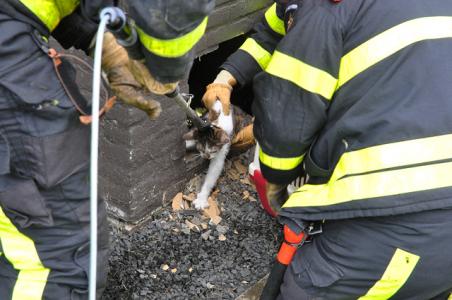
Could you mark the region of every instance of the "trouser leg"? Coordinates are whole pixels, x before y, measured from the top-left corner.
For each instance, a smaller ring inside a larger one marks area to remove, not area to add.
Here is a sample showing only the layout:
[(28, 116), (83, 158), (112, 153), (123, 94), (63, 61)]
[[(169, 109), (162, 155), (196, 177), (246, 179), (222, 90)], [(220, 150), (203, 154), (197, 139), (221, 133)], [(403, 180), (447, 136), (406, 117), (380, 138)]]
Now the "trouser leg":
[[(89, 271), (89, 201), (88, 197), (78, 198), (82, 195), (87, 196), (82, 187), (87, 187), (88, 173), (84, 171), (76, 175), (64, 184), (46, 194), (47, 202), (54, 215), (54, 227), (44, 229), (38, 228), (23, 231), (31, 237), (36, 236), (37, 248), (44, 265), (51, 269), (44, 292), (44, 299), (86, 299), (88, 292), (87, 284)], [(107, 271), (108, 245), (108, 231), (105, 208), (103, 201), (99, 200), (98, 205), (99, 209), (98, 216), (98, 241), (97, 266), (98, 270), (97, 279), (97, 295), (101, 295), (105, 286)], [(43, 240), (44, 242), (37, 242)]]
[(278, 298), (276, 299), (281, 300), (287, 300), (291, 299), (304, 300), (308, 300), (313, 298), (307, 294), (296, 282), (295, 277), (296, 277), (291, 268), (289, 267), (286, 272), (285, 276), (284, 277), (283, 283), (280, 290), (281, 292)]
[(428, 300), (452, 288), (450, 273), (452, 266), (452, 230), (452, 210), (437, 210), (391, 217), (368, 218), (331, 222), (326, 222), (323, 234), (314, 237), (313, 243), (304, 245), (298, 251), (286, 274), (284, 283), (281, 288), (281, 299), (289, 299), (302, 291), (308, 295), (307, 299), (368, 299), (399, 299)]
[[(88, 294), (87, 290), (89, 263), (89, 200), (85, 197), (83, 189), (87, 187), (87, 172), (84, 171), (73, 176), (53, 189), (40, 192), (53, 218), (52, 225), (32, 225), (24, 227), (16, 222), (19, 211), (8, 211), (7, 206), (3, 207), (6, 212), (0, 215), (0, 237), (4, 254), (0, 261), (0, 299), (24, 299), (29, 296), (38, 300), (41, 293), (44, 299), (86, 299)], [(108, 231), (105, 210), (103, 202), (99, 200), (99, 212), (98, 216), (99, 226), (98, 275), (98, 295), (101, 295), (105, 285), (107, 271), (108, 245)], [(34, 219), (32, 215), (28, 215), (30, 220)], [(21, 289), (23, 288), (31, 287), (27, 290)]]

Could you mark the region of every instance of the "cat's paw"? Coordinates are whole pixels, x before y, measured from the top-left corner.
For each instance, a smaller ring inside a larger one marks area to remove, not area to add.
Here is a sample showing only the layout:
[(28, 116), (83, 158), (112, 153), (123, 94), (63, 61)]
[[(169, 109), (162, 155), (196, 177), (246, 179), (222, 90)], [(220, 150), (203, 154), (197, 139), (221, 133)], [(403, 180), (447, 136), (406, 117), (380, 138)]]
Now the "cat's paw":
[(198, 196), (196, 200), (193, 201), (194, 207), (198, 210), (202, 210), (209, 207), (209, 204), (207, 198), (201, 197)]

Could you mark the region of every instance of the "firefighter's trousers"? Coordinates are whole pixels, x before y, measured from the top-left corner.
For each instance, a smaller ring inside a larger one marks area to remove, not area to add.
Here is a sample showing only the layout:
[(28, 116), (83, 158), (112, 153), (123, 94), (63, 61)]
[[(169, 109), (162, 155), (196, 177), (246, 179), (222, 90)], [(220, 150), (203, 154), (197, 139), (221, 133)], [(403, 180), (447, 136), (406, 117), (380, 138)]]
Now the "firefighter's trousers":
[(393, 216), (355, 219), (331, 222), (325, 221), (323, 234), (315, 235), (312, 243), (303, 245), (298, 250), (286, 273), (279, 300), (336, 299), (382, 300), (387, 299), (414, 300), (446, 300), (452, 288), (452, 209), (446, 209)]
[[(87, 299), (88, 291), (89, 247), (89, 127), (79, 124), (77, 113), (57, 78), (52, 62), (35, 41), (32, 27), (0, 13), (0, 299), (28, 300), (41, 299)], [(102, 290), (105, 284), (108, 246), (108, 235), (104, 203), (99, 200), (99, 215), (98, 290)]]

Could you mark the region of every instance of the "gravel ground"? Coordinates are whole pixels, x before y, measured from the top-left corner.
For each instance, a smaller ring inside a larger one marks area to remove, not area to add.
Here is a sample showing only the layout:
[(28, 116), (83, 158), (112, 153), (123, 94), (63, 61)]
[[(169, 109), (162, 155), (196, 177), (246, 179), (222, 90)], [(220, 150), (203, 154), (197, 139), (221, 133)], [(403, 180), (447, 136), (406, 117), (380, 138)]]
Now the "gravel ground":
[[(261, 208), (253, 188), (246, 179), (246, 154), (227, 161), (225, 170), (217, 185), (218, 191), (216, 200), (220, 209), (221, 222), (217, 225), (201, 213), (190, 209), (175, 211), (170, 205), (155, 213), (145, 225), (130, 233), (115, 226), (112, 233), (112, 253), (110, 259), (110, 270), (107, 287), (103, 299), (234, 299), (268, 273), (281, 238), (280, 227)], [(196, 177), (187, 186), (183, 194), (188, 195), (202, 184), (202, 177)]]

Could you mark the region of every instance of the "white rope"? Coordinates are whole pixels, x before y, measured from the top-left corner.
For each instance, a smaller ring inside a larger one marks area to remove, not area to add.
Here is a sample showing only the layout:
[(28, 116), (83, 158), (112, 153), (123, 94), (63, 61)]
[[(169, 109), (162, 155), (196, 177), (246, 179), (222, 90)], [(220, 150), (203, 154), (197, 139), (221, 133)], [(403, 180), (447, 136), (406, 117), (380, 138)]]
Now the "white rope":
[(94, 60), (93, 82), (92, 101), (92, 112), (91, 135), (91, 154), (90, 158), (91, 162), (90, 177), (90, 257), (89, 280), (89, 300), (96, 300), (97, 274), (97, 250), (98, 224), (97, 220), (98, 210), (98, 162), (99, 128), (99, 105), (101, 82), (101, 71), (102, 49), (104, 33), (107, 24), (110, 20), (110, 15), (101, 13), (101, 20), (97, 33)]

